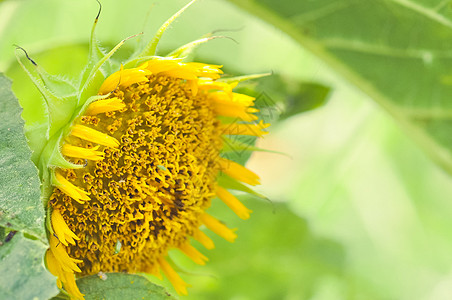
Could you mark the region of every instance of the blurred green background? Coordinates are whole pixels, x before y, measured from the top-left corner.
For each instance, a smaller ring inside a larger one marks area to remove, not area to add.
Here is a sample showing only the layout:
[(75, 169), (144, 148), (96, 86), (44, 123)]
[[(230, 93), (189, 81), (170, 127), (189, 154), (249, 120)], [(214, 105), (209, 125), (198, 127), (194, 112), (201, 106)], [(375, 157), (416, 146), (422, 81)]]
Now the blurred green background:
[[(267, 201), (243, 195), (243, 202), (254, 211), (250, 220), (242, 222), (220, 202), (212, 208), (213, 214), (238, 229), (238, 240), (232, 245), (212, 235), (217, 247), (211, 251), (202, 251), (210, 260), (206, 266), (198, 267), (177, 253), (170, 254), (182, 267), (183, 278), (192, 285), (187, 299), (422, 299), (435, 300), (452, 298), (452, 188), (450, 177), (429, 159), (395, 122), (393, 118), (367, 96), (283, 32), (226, 1), (214, 0), (200, 0), (177, 20), (164, 36), (160, 48), (162, 54), (214, 30), (227, 30), (219, 33), (235, 39), (216, 39), (200, 47), (196, 57), (204, 62), (223, 64), (228, 74), (246, 74), (272, 71), (281, 82), (267, 78), (258, 88), (271, 102), (280, 102), (281, 94), (290, 92), (284, 83), (315, 82), (332, 88), (328, 101), (323, 107), (274, 122), (269, 135), (257, 143), (260, 147), (283, 152), (288, 154), (254, 153), (247, 166), (262, 177), (262, 185), (257, 189), (271, 201)], [(90, 29), (97, 10), (97, 2), (88, 0), (11, 0), (0, 2), (0, 70), (13, 79), (13, 88), (18, 98), (33, 96), (34, 89), (15, 61), (13, 43), (24, 47), (37, 62), (49, 72), (75, 78), (85, 66)], [(125, 37), (144, 31), (147, 38), (152, 37), (156, 29), (187, 1), (163, 1), (153, 2), (142, 0), (116, 1), (104, 0), (98, 28), (98, 37), (108, 49)], [(127, 44), (118, 55), (127, 55)], [(149, 21), (143, 24), (149, 11)], [(172, 286), (164, 282), (171, 292)]]

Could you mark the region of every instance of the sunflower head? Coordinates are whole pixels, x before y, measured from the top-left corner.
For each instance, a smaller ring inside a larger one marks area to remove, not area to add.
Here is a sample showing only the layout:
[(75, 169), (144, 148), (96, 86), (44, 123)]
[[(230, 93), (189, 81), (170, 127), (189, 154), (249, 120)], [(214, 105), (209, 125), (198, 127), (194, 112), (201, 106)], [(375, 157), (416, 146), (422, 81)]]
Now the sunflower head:
[(236, 232), (206, 212), (215, 196), (223, 201), (242, 219), (248, 219), (251, 212), (231, 193), (231, 189), (249, 191), (248, 185), (259, 185), (259, 177), (243, 166), (224, 157), (224, 138), (233, 135), (263, 136), (267, 126), (255, 116), (254, 98), (232, 91), (238, 83), (238, 78), (222, 79), (221, 66), (194, 62), (184, 62), (184, 57), (197, 45), (210, 39), (206, 37), (183, 46), (164, 57), (154, 55), (158, 41), (172, 21), (190, 5), (192, 1), (167, 21), (147, 45), (136, 48), (135, 54), (127, 61), (118, 64), (110, 58), (125, 41), (121, 42), (108, 53), (103, 53), (94, 36), (97, 17), (92, 31), (88, 65), (76, 84), (70, 83), (48, 74), (30, 59), (31, 64), (19, 62), (43, 95), (49, 115), (46, 134), (39, 142), (30, 142), (42, 182), (42, 197), (46, 208), (49, 245), (45, 258), (49, 271), (57, 277), (57, 285), (77, 300), (84, 297), (77, 287), (74, 277), (107, 272), (145, 272), (159, 276), (162, 271), (180, 294), (186, 294), (186, 284), (167, 260), (168, 250), (178, 249), (198, 264), (205, 264), (208, 258), (191, 245), (191, 240), (198, 240), (206, 249), (212, 249), (215, 243), (199, 228), (203, 226), (231, 242), (236, 238)]

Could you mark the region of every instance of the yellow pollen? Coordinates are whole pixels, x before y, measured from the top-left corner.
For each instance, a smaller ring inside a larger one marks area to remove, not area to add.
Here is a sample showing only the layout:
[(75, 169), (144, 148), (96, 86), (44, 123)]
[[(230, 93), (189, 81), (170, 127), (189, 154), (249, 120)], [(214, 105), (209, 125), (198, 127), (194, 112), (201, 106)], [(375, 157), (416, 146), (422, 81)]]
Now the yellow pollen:
[(218, 186), (216, 190), (216, 195), (232, 210), (236, 213), (236, 215), (245, 220), (249, 218), (252, 211), (247, 208), (233, 195), (227, 190), (219, 186)]
[(104, 153), (96, 150), (100, 147), (99, 146), (89, 149), (81, 147), (74, 146), (69, 144), (64, 144), (61, 149), (62, 154), (69, 157), (85, 159), (92, 160), (96, 161), (101, 160), (104, 158)]
[(110, 147), (115, 148), (119, 146), (119, 143), (115, 138), (86, 126), (80, 125), (77, 124), (72, 127), (71, 135), (91, 142)]
[(99, 100), (95, 101), (90, 104), (89, 105), (85, 113), (87, 115), (96, 115), (102, 113), (120, 110), (125, 108), (126, 106), (121, 100), (115, 97), (113, 98), (106, 99), (102, 100)]
[(243, 166), (237, 163), (230, 160), (224, 159), (220, 159), (219, 161), (221, 170), (223, 172), (231, 177), (236, 179), (242, 182), (252, 185), (256, 185), (260, 184), (259, 177), (254, 173)]
[(237, 237), (237, 236), (234, 232), (219, 221), (213, 217), (206, 213), (204, 213), (200, 218), (202, 221), (204, 225), (218, 235), (230, 242), (234, 242), (234, 241)]

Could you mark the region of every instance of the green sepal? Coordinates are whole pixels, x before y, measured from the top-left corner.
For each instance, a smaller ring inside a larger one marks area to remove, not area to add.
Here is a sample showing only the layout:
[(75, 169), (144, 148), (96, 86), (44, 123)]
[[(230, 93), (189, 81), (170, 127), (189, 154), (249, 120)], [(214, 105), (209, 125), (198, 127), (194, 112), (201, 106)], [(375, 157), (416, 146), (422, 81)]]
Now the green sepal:
[(224, 188), (229, 189), (240, 191), (257, 196), (258, 197), (264, 199), (268, 199), (268, 198), (261, 194), (255, 191), (249, 187), (243, 184), (231, 177), (221, 172), (220, 173), (217, 178), (217, 181), (218, 185)]
[[(72, 116), (71, 112), (73, 112), (76, 106), (76, 96), (60, 97), (57, 96), (59, 90), (57, 85), (58, 79), (54, 76), (50, 81), (50, 76), (46, 76), (42, 69), (37, 70), (37, 66), (32, 60), (36, 72), (42, 76), (41, 78), (35, 76), (31, 70), (24, 65), (17, 55), (17, 59), (20, 65), (30, 78), (42, 95), (44, 97), (49, 115), (49, 122), (46, 135), (46, 138), (49, 138), (65, 125), (70, 120)], [(42, 77), (52, 83), (53, 87), (56, 92), (51, 92)], [(66, 81), (60, 81), (61, 85), (64, 88), (60, 91), (64, 91), (68, 86)]]
[(77, 90), (74, 84), (70, 81), (59, 76), (56, 76), (48, 73), (41, 67), (38, 64), (36, 67), (36, 71), (39, 75), (47, 89), (51, 91), (56, 97), (63, 98), (68, 98), (75, 97), (77, 93)]
[(178, 48), (166, 55), (166, 57), (185, 58), (189, 56), (197, 47), (211, 40), (219, 38), (228, 38), (224, 36), (212, 36), (208, 35), (210, 36), (204, 37), (186, 44)]
[[(99, 18), (101, 10), (101, 6), (100, 5), (99, 10), (92, 27), (89, 45), (88, 62), (80, 78), (80, 88), (83, 87), (88, 80), (91, 75), (93, 70), (98, 62), (106, 55), (100, 45), (100, 44), (96, 38), (95, 32)], [(96, 90), (94, 94), (98, 94)], [(101, 72), (103, 70), (98, 70)]]
[(143, 51), (139, 54), (138, 53), (138, 58), (140, 58), (146, 56), (152, 56), (156, 54), (156, 52), (157, 46), (160, 40), (164, 33), (171, 24), (174, 21), (189, 7), (197, 0), (192, 0), (167, 20), (157, 31), (155, 35), (151, 41), (146, 45)]
[(66, 128), (66, 130), (62, 130), (57, 134), (51, 137), (43, 151), (41, 155), (40, 166), (41, 172), (49, 168), (53, 168), (57, 167), (60, 168), (65, 168), (74, 169), (83, 167), (82, 165), (74, 164), (66, 160), (60, 150), (61, 141), (64, 135), (65, 137), (70, 129)]
[(43, 149), (44, 149), (47, 142), (46, 136), (48, 133), (48, 123), (45, 119), (43, 123), (25, 123), (24, 128), (24, 132), (29, 146), (32, 151), (31, 159), (33, 163), (37, 166), (39, 163), (40, 156)]
[(136, 35), (124, 39), (121, 41), (111, 50), (95, 63), (94, 63), (96, 58), (92, 56), (92, 61), (87, 65), (93, 64), (93, 68), (87, 68), (86, 74), (84, 74), (80, 83), (80, 89), (78, 102), (78, 106), (83, 106), (90, 97), (97, 94), (102, 84), (105, 80), (108, 77), (102, 73), (102, 67), (112, 56), (127, 40), (136, 36)]
[[(46, 211), (48, 211), (48, 203), (50, 199), (50, 197), (53, 192), (54, 188), (52, 185), (51, 174), (54, 173), (54, 169), (47, 168), (43, 173), (41, 177), (41, 198), (40, 198), (43, 205), (46, 209)], [(50, 221), (50, 217), (47, 212), (46, 216), (46, 226), (51, 226)]]
[[(52, 208), (49, 206), (47, 206), (46, 211), (46, 217), (45, 224), (46, 228), (49, 232), (50, 235), (54, 235), (55, 234), (51, 223), (51, 212)], [(46, 266), (47, 268), (47, 265)]]
[(99, 70), (95, 72), (95, 73), (90, 79), (90, 80), (89, 84), (83, 87), (80, 93), (78, 102), (78, 106), (83, 106), (90, 97), (97, 94), (103, 82), (105, 81), (106, 77), (102, 72), (103, 71)]
[(40, 165), (41, 163), (43, 169), (50, 168), (54, 168), (73, 169), (82, 168), (84, 165), (74, 164), (66, 160), (60, 149), (62, 142), (63, 137), (69, 136), (73, 121), (80, 115), (85, 112), (90, 103), (97, 100), (107, 98), (111, 94), (101, 95), (89, 97), (82, 107), (78, 108), (74, 114), (72, 118), (60, 132), (51, 137), (47, 144), (42, 153)]
[(71, 112), (73, 112), (76, 107), (77, 97), (74, 96), (66, 98), (60, 98), (56, 97), (49, 101), (48, 100), (49, 110), (50, 123), (49, 130), (49, 137), (51, 137), (57, 133), (62, 128), (71, 120), (72, 116)]
[(54, 170), (52, 173), (51, 171), (50, 177), (50, 181), (51, 185), (57, 187), (61, 186), (61, 183), (57, 180), (56, 175)]

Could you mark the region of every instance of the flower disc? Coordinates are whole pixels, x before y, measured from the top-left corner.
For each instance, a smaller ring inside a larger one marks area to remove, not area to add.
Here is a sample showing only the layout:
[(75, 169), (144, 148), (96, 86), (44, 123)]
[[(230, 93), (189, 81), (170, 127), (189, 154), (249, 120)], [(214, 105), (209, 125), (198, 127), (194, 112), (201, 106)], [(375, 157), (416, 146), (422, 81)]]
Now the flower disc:
[(63, 153), (70, 156), (75, 147), (92, 150), (97, 145), (95, 136), (90, 134), (89, 128), (114, 138), (120, 144), (115, 147), (102, 146), (97, 150), (99, 159), (91, 160), (72, 159), (75, 163), (84, 164), (84, 168), (63, 170), (59, 172), (68, 183), (86, 192), (90, 201), (76, 201), (60, 188), (55, 188), (50, 204), (60, 212), (68, 226), (80, 239), (76, 244), (68, 247), (70, 256), (83, 261), (79, 266), (83, 274), (93, 274), (101, 272), (148, 272), (154, 269), (160, 257), (165, 256), (168, 249), (182, 246), (201, 224), (200, 217), (210, 204), (210, 200), (215, 194), (215, 182), (219, 168), (219, 156), (222, 145), (220, 126), (215, 114), (213, 104), (208, 98), (206, 92), (200, 92), (195, 95), (188, 83), (183, 80), (163, 75), (147, 75), (147, 81), (119, 86), (107, 99), (96, 102), (106, 102), (110, 99), (119, 99), (124, 105), (119, 110), (81, 116), (73, 127), (85, 129), (70, 135), (63, 146)]
[(23, 48), (18, 47), (30, 61), (33, 72), (18, 57), (18, 61), (43, 96), (48, 115), (42, 122), (46, 130), (42, 140), (30, 139), (29, 144), (35, 155), (34, 161), (40, 172), (42, 187), (42, 198), (47, 211), (46, 226), (48, 231), (49, 247), (45, 255), (47, 269), (57, 277), (57, 286), (65, 290), (73, 299), (85, 299), (74, 277), (109, 272), (145, 272), (159, 276), (162, 270), (179, 294), (187, 294), (187, 285), (166, 260), (169, 249), (178, 249), (199, 265), (208, 259), (190, 244), (192, 237), (209, 250), (215, 246), (213, 242), (199, 227), (203, 225), (231, 243), (237, 236), (233, 231), (206, 212), (213, 198), (217, 197), (242, 219), (248, 219), (251, 212), (228, 189), (232, 189), (259, 195), (246, 185), (259, 185), (259, 177), (245, 167), (222, 156), (235, 147), (242, 149), (250, 146), (232, 138), (244, 135), (260, 137), (267, 133), (268, 124), (258, 121), (253, 97), (233, 92), (239, 81), (260, 77), (266, 74), (233, 77), (220, 80), (222, 66), (182, 61), (197, 46), (215, 37), (206, 37), (184, 45), (164, 57), (156, 56), (156, 47), (162, 35), (171, 23), (196, 0), (192, 0), (163, 24), (149, 43), (144, 48), (138, 42), (135, 53), (122, 65), (110, 58), (129, 38), (123, 40), (107, 53), (101, 49), (94, 35), (100, 8), (92, 28), (88, 63), (78, 82), (74, 83), (47, 73), (32, 60)]

